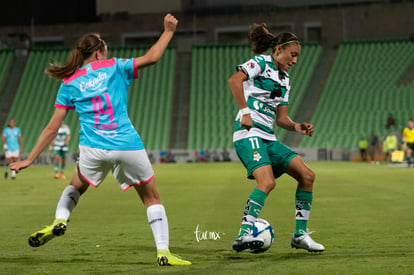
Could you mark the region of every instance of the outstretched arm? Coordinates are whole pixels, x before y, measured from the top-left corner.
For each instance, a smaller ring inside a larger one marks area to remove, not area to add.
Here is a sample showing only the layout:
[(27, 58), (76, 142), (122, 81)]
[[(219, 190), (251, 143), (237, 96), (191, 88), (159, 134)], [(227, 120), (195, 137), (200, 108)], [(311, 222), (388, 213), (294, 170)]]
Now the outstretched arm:
[(288, 115), (287, 109), (287, 105), (280, 105), (277, 107), (276, 118), (276, 124), (280, 127), (290, 131), (294, 131), (305, 135), (312, 136), (314, 131), (313, 125), (309, 123), (305, 122), (299, 123), (292, 121)]
[(26, 160), (21, 161), (12, 163), (9, 167), (17, 172), (31, 165), (33, 162), (43, 151), (51, 142), (55, 138), (58, 131), (67, 113), (67, 109), (56, 108), (54, 113), (51, 119), (48, 124), (44, 129), (39, 137), (37, 142), (31, 153), (29, 155)]
[(148, 51), (144, 56), (139, 57), (135, 58), (135, 70), (151, 65), (155, 64), (161, 57), (173, 36), (177, 26), (178, 21), (172, 14), (167, 14), (164, 18), (164, 31), (158, 40)]

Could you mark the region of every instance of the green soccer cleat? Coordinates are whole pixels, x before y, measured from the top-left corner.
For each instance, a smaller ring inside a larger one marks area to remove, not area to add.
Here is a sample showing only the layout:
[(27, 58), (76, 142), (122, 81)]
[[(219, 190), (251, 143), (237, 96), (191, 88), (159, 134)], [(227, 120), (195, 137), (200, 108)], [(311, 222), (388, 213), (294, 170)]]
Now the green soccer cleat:
[(33, 247), (38, 247), (45, 244), (47, 242), (57, 236), (62, 236), (65, 232), (67, 227), (67, 223), (65, 220), (61, 219), (56, 219), (53, 223), (52, 225), (48, 226), (41, 230), (37, 231), (32, 234), (31, 235), (28, 240), (29, 245)]
[(158, 250), (157, 255), (157, 262), (159, 266), (187, 266), (193, 264), (189, 261), (185, 260), (182, 259), (178, 256), (170, 253), (169, 250)]

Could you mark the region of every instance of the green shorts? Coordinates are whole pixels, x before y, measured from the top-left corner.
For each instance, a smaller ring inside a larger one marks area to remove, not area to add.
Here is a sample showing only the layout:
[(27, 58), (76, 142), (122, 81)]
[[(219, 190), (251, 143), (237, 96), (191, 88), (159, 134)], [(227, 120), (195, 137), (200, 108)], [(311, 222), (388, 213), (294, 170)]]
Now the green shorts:
[(60, 149), (58, 150), (54, 150), (55, 154), (56, 155), (61, 156), (59, 157), (65, 158), (68, 151), (66, 150)]
[(275, 179), (279, 177), (286, 172), (289, 162), (298, 154), (286, 146), (279, 141), (271, 141), (265, 140), (259, 137), (251, 137), (234, 142), (234, 146), (238, 156), (247, 170), (247, 177), (254, 180), (253, 171), (262, 166), (271, 165)]

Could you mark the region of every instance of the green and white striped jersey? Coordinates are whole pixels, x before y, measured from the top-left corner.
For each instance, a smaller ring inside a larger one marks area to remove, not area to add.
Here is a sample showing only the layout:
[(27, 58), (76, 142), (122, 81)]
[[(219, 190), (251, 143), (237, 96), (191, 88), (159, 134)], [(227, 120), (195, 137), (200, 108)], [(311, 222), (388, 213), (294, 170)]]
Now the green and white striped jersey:
[(59, 129), (53, 144), (54, 150), (68, 150), (68, 147), (64, 143), (68, 135), (70, 135), (70, 129), (67, 125), (63, 124)]
[(233, 142), (242, 139), (254, 136), (257, 136), (267, 140), (277, 140), (273, 128), (276, 116), (276, 109), (278, 105), (287, 105), (290, 91), (289, 76), (286, 72), (277, 69), (273, 62), (272, 55), (257, 55), (248, 61), (237, 66), (237, 70), (241, 70), (249, 77), (243, 84), (244, 93), (247, 104), (251, 111), (251, 117), (253, 121), (253, 127), (248, 131), (240, 126), (240, 122), (242, 115), (240, 110), (236, 117), (233, 136)]

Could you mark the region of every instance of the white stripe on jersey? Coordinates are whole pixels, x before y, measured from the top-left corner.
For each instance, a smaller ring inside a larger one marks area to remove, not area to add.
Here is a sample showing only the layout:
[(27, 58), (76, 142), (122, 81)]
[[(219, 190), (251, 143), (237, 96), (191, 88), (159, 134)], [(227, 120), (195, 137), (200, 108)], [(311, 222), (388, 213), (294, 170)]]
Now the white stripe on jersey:
[[(268, 131), (254, 127), (250, 131), (238, 129), (236, 129), (233, 135), (233, 141), (239, 140), (247, 137), (256, 136), (269, 140), (278, 140), (273, 132), (272, 134), (276, 115), (275, 111), (280, 104), (288, 104), (289, 94), (290, 90), (289, 77), (287, 73), (277, 70), (273, 62), (272, 56), (268, 55), (258, 55), (243, 64), (237, 66), (239, 70), (243, 70), (247, 74), (248, 78), (243, 84), (244, 95), (249, 107), (251, 110), (251, 118), (255, 123), (265, 127)], [(239, 111), (236, 117), (236, 123), (242, 116)], [(284, 78), (280, 79), (279, 74), (284, 74)]]

